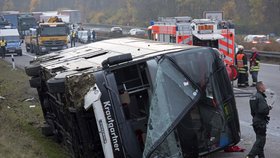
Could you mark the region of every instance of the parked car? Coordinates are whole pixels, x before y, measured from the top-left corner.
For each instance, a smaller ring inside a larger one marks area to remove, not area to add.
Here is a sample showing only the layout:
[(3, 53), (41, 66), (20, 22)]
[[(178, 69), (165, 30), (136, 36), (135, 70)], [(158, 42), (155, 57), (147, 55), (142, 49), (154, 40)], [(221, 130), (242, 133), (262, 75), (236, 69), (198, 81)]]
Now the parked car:
[(6, 55), (9, 54), (15, 54), (19, 56), (22, 56), (22, 50), (21, 46), (22, 40), (21, 41), (20, 36), (18, 30), (19, 29), (1, 29), (0, 32), (0, 39), (3, 38), (5, 39), (7, 43), (6, 50)]
[(112, 27), (110, 31), (112, 35), (122, 35), (123, 33), (123, 31), (121, 27)]
[[(89, 31), (88, 30), (84, 30), (82, 31), (78, 31), (78, 41), (82, 43), (88, 43), (92, 41), (92, 33), (90, 32), (89, 34)], [(90, 34), (90, 41), (88, 41), (88, 35)]]
[(135, 36), (144, 36), (145, 34), (145, 30), (144, 30), (137, 28), (133, 28), (135, 29), (131, 29), (129, 32), (130, 35)]
[(265, 35), (248, 35), (244, 38), (244, 42), (253, 43), (253, 44), (264, 43), (268, 44), (272, 42), (269, 41), (269, 37)]
[(279, 38), (275, 40), (277, 43), (280, 43), (280, 38)]

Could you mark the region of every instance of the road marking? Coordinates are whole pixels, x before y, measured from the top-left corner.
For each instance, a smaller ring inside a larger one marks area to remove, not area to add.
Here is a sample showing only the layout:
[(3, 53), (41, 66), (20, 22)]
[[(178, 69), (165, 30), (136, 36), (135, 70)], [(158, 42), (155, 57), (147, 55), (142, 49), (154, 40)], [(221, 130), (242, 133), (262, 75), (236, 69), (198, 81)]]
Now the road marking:
[(244, 92), (249, 93), (254, 93), (256, 91), (254, 90), (246, 90), (234, 87), (233, 86), (233, 90)]
[[(267, 134), (274, 135), (272, 136), (280, 137), (280, 135), (279, 131), (269, 128), (267, 128)], [(253, 130), (253, 128), (251, 124), (252, 123), (250, 123), (243, 121), (240, 120), (239, 123), (240, 121), (240, 125), (250, 128), (252, 128)]]
[(265, 63), (261, 63), (261, 65), (271, 66), (278, 67), (280, 66), (279, 64), (271, 64)]
[(23, 51), (23, 55), (29, 56), (29, 57), (34, 58), (36, 57), (27, 53), (24, 53)]
[(233, 87), (234, 90), (243, 91), (243, 92), (247, 92), (247, 90), (245, 90), (238, 88)]

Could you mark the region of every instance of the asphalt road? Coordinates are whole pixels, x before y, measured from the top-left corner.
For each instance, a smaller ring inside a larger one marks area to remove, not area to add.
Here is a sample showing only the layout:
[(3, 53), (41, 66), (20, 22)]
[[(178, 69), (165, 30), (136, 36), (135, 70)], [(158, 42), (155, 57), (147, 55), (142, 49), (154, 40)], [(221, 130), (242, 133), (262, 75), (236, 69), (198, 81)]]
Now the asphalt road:
[[(264, 82), (268, 90), (268, 94), (267, 102), (270, 104), (274, 102), (272, 111), (270, 113), (270, 123), (268, 124), (267, 135), (267, 139), (265, 149), (265, 154), (267, 158), (280, 158), (280, 121), (279, 123), (280, 117), (280, 96), (279, 98), (280, 90), (280, 83), (279, 85), (280, 77), (280, 65), (265, 64), (261, 64), (261, 69), (259, 73), (259, 80)], [(240, 124), (241, 128), (241, 140), (238, 146), (246, 149), (245, 152), (229, 153), (222, 152), (213, 154), (209, 157), (213, 158), (241, 158), (246, 156), (252, 147), (255, 140), (255, 135), (253, 130), (250, 112), (249, 103), (249, 97), (244, 93), (255, 93), (256, 91), (254, 87), (249, 87), (241, 89), (234, 88), (236, 95), (237, 108), (238, 108)], [(274, 95), (271, 95), (271, 92), (269, 93), (269, 91), (274, 91)], [(250, 83), (252, 83), (250, 75)], [(236, 87), (236, 83), (234, 83), (234, 87)]]
[[(275, 93), (274, 97), (269, 97), (267, 102), (271, 103), (275, 98), (275, 102), (273, 108), (270, 114), (271, 120), (268, 126), (267, 135), (267, 140), (265, 148), (265, 154), (267, 158), (280, 158), (280, 122), (279, 124), (280, 117), (279, 112), (280, 114), (280, 97), (276, 94), (280, 94), (280, 65), (265, 64), (261, 64), (261, 69), (259, 75), (259, 80), (261, 80), (265, 83), (266, 87)], [(245, 95), (245, 96), (240, 97), (240, 93), (255, 93), (255, 87), (249, 87), (242, 89), (234, 88), (235, 93), (237, 94), (236, 99), (239, 115), (241, 130), (241, 140), (238, 146), (246, 149), (245, 152), (239, 152), (229, 153), (221, 152), (215, 153), (207, 157), (210, 158), (240, 158), (245, 157), (251, 148), (253, 144), (255, 139), (255, 135), (252, 128), (251, 123), (251, 118), (249, 106), (249, 97)], [(14, 56), (16, 66), (19, 68), (24, 68), (24, 66), (28, 65), (30, 60), (31, 60), (35, 57), (34, 54), (27, 53), (24, 49), (23, 56)], [(11, 62), (11, 58), (6, 56), (5, 60)], [(250, 76), (250, 83), (252, 82)], [(234, 87), (237, 85), (234, 83)]]

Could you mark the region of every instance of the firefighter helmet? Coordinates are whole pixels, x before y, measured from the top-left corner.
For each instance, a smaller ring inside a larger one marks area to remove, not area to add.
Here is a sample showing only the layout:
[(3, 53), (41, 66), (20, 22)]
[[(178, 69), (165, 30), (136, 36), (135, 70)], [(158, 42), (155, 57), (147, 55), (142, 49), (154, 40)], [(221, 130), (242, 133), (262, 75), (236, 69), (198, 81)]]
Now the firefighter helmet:
[(239, 51), (243, 51), (244, 49), (245, 48), (241, 45), (238, 45), (238, 49)]

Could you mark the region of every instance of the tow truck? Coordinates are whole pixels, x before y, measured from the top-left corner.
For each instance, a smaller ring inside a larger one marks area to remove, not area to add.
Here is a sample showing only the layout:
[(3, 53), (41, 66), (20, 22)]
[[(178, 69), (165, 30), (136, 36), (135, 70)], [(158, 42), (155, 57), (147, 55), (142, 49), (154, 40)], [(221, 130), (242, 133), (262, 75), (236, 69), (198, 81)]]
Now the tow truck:
[(27, 37), (25, 40), (27, 44), (28, 42), (29, 49), (27, 46), (27, 50), (30, 50), (31, 53), (34, 53), (38, 55), (45, 54), (50, 53), (48, 52), (60, 50), (68, 48), (67, 43), (68, 43), (67, 38), (67, 37), (69, 33), (69, 29), (66, 23), (65, 24), (62, 20), (55, 16), (56, 17), (53, 17), (49, 18), (47, 22), (43, 22), (39, 23), (35, 33), (34, 34), (34, 29), (29, 29), (29, 32)]
[(65, 145), (73, 157), (138, 158), (173, 157), (200, 157), (236, 144), (240, 141), (240, 129), (238, 115), (233, 92), (225, 66), (217, 50), (207, 47), (171, 44), (136, 38), (119, 38), (101, 41), (40, 56), (32, 61), (30, 65), (25, 68), (26, 73), (30, 78), (30, 86), (37, 89), (39, 98), (46, 123), (42, 129), (44, 135), (51, 136), (57, 141)]
[(159, 18), (159, 20), (155, 22), (148, 28), (149, 32), (149, 38), (157, 41), (171, 43), (185, 44), (199, 46), (203, 46), (215, 48), (219, 50), (224, 57), (224, 61), (228, 71), (229, 77), (230, 75), (231, 80), (235, 80), (238, 74), (235, 65), (234, 67), (235, 47), (235, 33), (234, 24), (229, 21), (220, 21), (208, 19), (193, 19), (187, 16), (181, 17), (163, 17)]

